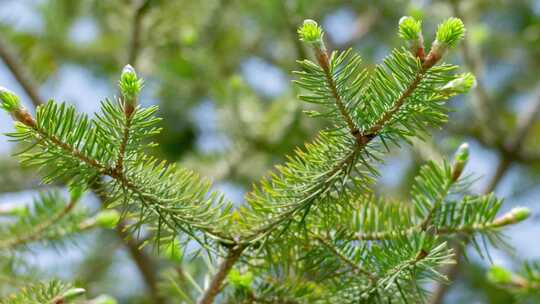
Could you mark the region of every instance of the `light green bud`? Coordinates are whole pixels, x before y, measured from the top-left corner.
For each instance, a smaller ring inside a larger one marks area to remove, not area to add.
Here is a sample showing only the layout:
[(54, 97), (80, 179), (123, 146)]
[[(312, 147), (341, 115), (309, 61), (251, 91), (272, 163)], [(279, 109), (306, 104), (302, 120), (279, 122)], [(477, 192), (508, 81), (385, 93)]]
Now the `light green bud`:
[(0, 108), (1, 108), (8, 112), (12, 112), (20, 108), (20, 103), (19, 99), (17, 95), (11, 91), (5, 88), (0, 86)]
[(110, 229), (115, 228), (118, 223), (120, 220), (120, 214), (118, 211), (114, 210), (105, 210), (100, 212), (94, 217), (96, 225), (100, 227)]
[(298, 29), (298, 34), (300, 38), (300, 40), (310, 43), (320, 43), (322, 40), (323, 35), (323, 31), (321, 27), (315, 21), (310, 19), (306, 19), (303, 23)]

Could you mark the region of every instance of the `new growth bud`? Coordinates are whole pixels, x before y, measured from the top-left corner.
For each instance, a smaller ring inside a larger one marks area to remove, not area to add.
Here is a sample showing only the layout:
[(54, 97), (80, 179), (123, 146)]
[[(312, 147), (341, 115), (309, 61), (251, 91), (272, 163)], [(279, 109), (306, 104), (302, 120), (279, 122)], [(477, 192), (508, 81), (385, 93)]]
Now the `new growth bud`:
[(436, 35), (436, 39), (433, 43), (430, 51), (426, 59), (426, 66), (429, 67), (433, 66), (436, 62), (442, 58), (449, 48), (453, 48), (460, 40), (462, 40), (465, 34), (465, 28), (463, 22), (459, 18), (451, 17), (446, 20), (438, 26)]
[(330, 68), (329, 57), (326, 51), (323, 39), (324, 33), (321, 27), (315, 21), (310, 19), (306, 19), (301, 26), (297, 30), (300, 40), (311, 44), (315, 52), (315, 56), (320, 66), (327, 72), (328, 72)]
[(20, 104), (18, 96), (16, 95), (11, 91), (3, 87), (0, 87), (0, 103), (1, 101), (0, 107), (6, 111), (12, 113), (20, 108)]
[(513, 208), (511, 212), (512, 212), (514, 219), (515, 217), (516, 222), (520, 222), (526, 219), (530, 216), (531, 212), (529, 208), (523, 207), (515, 207), (517, 208)]
[(96, 225), (103, 228), (111, 229), (115, 227), (118, 223), (120, 219), (120, 215), (118, 211), (114, 210), (105, 210), (100, 212), (94, 217), (95, 223)]
[(500, 266), (494, 265), (490, 268), (490, 269), (487, 274), (488, 280), (496, 284), (510, 284), (512, 281), (512, 273), (506, 269)]
[(31, 115), (25, 108), (20, 105), (19, 97), (9, 90), (3, 87), (0, 87), (0, 107), (6, 111), (17, 121), (22, 123), (27, 126), (33, 127), (35, 126), (35, 122)]
[(67, 303), (78, 298), (83, 295), (86, 291), (85, 289), (81, 288), (73, 288), (71, 289), (70, 289), (60, 296), (60, 298), (56, 300), (58, 301), (53, 301), (53, 303)]
[(453, 80), (449, 82), (440, 89), (442, 94), (449, 95), (460, 94), (467, 93), (468, 91), (476, 86), (476, 79), (474, 75), (470, 73), (466, 73), (459, 75)]
[(405, 16), (400, 19), (399, 24), (399, 35), (402, 39), (406, 40), (411, 52), (416, 56), (424, 60), (424, 42), (421, 27), (421, 21), (417, 20), (409, 16)]
[(115, 299), (110, 296), (106, 295), (102, 295), (88, 302), (90, 304), (116, 304), (118, 303)]
[(451, 17), (439, 25), (436, 35), (436, 42), (443, 44), (450, 48), (454, 47), (460, 40), (462, 40), (465, 34), (465, 28), (463, 23), (460, 18)]
[(511, 210), (511, 211), (496, 219), (492, 224), (493, 227), (501, 227), (518, 223), (523, 221), (529, 217), (531, 212), (529, 208), (523, 207), (516, 207)]
[(456, 152), (453, 163), (452, 170), (452, 181), (454, 182), (458, 180), (462, 173), (468, 161), (469, 155), (469, 147), (467, 143), (463, 143), (458, 149)]
[(301, 40), (308, 43), (315, 43), (313, 44), (321, 43), (324, 34), (322, 28), (315, 21), (310, 19), (306, 19), (303, 23), (298, 29), (298, 34)]
[(137, 97), (141, 90), (143, 86), (143, 80), (139, 79), (136, 72), (132, 66), (128, 64), (123, 68), (120, 79), (119, 83), (120, 91), (125, 103), (130, 105), (134, 107), (137, 101)]

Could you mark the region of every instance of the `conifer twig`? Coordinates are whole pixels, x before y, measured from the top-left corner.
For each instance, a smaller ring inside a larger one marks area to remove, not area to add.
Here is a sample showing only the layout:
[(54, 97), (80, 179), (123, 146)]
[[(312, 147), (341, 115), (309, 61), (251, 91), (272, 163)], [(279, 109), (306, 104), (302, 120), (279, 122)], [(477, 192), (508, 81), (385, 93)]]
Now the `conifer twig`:
[(0, 249), (11, 248), (21, 246), (33, 241), (38, 240), (45, 231), (52, 226), (56, 224), (60, 221), (71, 212), (74, 208), (78, 201), (79, 197), (72, 197), (67, 205), (61, 210), (46, 221), (39, 224), (33, 230), (29, 231), (26, 235), (3, 241), (0, 241)]
[[(60, 148), (65, 152), (73, 157), (78, 159), (88, 166), (95, 169), (99, 174), (111, 177), (126, 189), (132, 192), (141, 199), (141, 203), (146, 207), (155, 207), (155, 211), (165, 224), (175, 231), (176, 229), (169, 221), (165, 220), (162, 214), (162, 198), (156, 196), (143, 190), (142, 185), (138, 185), (131, 180), (124, 172), (120, 172), (114, 167), (107, 166), (96, 160), (86, 155), (72, 145), (61, 140), (54, 135), (49, 133), (38, 125), (30, 113), (23, 109), (19, 109), (13, 114), (17, 120), (35, 131), (40, 136), (42, 140), (49, 141)], [(192, 223), (193, 225), (219, 240), (225, 243), (233, 243), (231, 237), (220, 232), (209, 226), (194, 223), (190, 215), (175, 213), (174, 218), (182, 222)]]
[(329, 56), (324, 45), (321, 39), (321, 43), (314, 46), (315, 54), (317, 61), (324, 72), (326, 79), (327, 84), (331, 90), (333, 96), (335, 100), (336, 105), (347, 125), (352, 135), (356, 137), (359, 133), (359, 129), (353, 121), (344, 104), (341, 95), (338, 93), (337, 86), (334, 80), (330, 67)]
[[(441, 235), (460, 234), (469, 235), (476, 232), (480, 232), (488, 230), (497, 229), (510, 225), (515, 224), (518, 219), (516, 217), (517, 209), (504, 214), (501, 216), (488, 223), (482, 224), (466, 225), (455, 227), (436, 227), (433, 232), (436, 235), (443, 236)], [(399, 231), (391, 230), (369, 233), (356, 233), (354, 239), (361, 241), (376, 241), (389, 240), (401, 236), (411, 236), (426, 230), (420, 225), (408, 229)]]

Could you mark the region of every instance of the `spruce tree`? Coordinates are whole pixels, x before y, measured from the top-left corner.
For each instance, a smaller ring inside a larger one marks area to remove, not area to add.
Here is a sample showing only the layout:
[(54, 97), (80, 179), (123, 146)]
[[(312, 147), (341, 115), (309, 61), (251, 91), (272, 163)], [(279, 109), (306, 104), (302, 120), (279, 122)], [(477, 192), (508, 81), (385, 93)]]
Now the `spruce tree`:
[[(441, 127), (448, 119), (447, 101), (456, 95), (465, 93), (476, 84), (473, 74), (458, 72), (459, 67), (444, 62), (445, 55), (465, 36), (465, 28), (460, 19), (450, 18), (441, 23), (429, 49), (425, 45), (421, 22), (411, 17), (403, 17), (399, 22), (398, 32), (406, 46), (394, 50), (374, 69), (365, 68), (359, 55), (350, 50), (329, 52), (324, 42), (324, 31), (314, 20), (306, 20), (298, 29), (299, 39), (311, 48), (313, 60), (300, 60), (295, 83), (302, 92), (300, 99), (315, 106), (307, 114), (314, 118), (327, 120), (331, 127), (321, 131), (315, 139), (296, 151), (252, 188), (242, 205), (234, 204), (212, 189), (211, 182), (190, 170), (173, 165), (149, 155), (148, 150), (155, 146), (151, 138), (161, 131), (156, 107), (142, 107), (139, 100), (144, 81), (129, 64), (121, 72), (119, 83), (120, 96), (102, 101), (100, 112), (91, 117), (77, 112), (73, 106), (52, 100), (38, 107), (34, 116), (22, 106), (18, 97), (7, 89), (0, 88), (1, 107), (14, 118), (15, 130), (9, 137), (25, 148), (16, 155), (22, 164), (40, 169), (44, 183), (60, 183), (69, 186), (69, 197), (55, 191), (41, 194), (31, 209), (9, 211), (15, 220), (0, 227), (0, 256), (11, 263), (25, 263), (19, 254), (31, 243), (42, 242), (56, 244), (64, 242), (73, 234), (97, 227), (112, 228), (118, 225), (178, 262), (193, 255), (207, 256), (216, 263), (205, 286), (174, 301), (189, 301), (194, 295), (199, 303), (423, 303), (428, 299), (430, 283), (447, 281), (441, 268), (456, 261), (453, 247), (471, 243), (481, 256), (488, 255), (486, 244), (504, 247), (503, 229), (528, 218), (530, 210), (519, 207), (499, 215), (503, 201), (492, 193), (477, 196), (470, 191), (474, 177), (463, 173), (469, 157), (468, 144), (460, 145), (453, 159), (425, 164), (418, 173), (407, 201), (395, 201), (373, 192), (372, 187), (379, 176), (378, 166), (390, 150), (426, 137), (433, 128)], [(53, 281), (33, 285), (6, 299), (1, 303), (114, 303), (113, 299), (103, 296), (85, 301), (84, 289)], [(526, 293), (538, 289), (539, 265), (528, 264), (521, 276), (499, 268), (491, 269), (490, 278), (499, 283), (514, 286)], [(108, 209), (94, 214), (76, 205), (84, 191), (93, 191), (103, 198)], [(197, 250), (187, 250), (196, 243)]]

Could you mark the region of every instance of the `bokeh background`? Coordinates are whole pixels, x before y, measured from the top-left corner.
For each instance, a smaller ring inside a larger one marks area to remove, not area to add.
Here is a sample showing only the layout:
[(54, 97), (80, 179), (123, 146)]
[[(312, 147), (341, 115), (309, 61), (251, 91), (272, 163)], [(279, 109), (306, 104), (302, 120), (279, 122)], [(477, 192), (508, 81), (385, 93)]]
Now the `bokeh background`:
[[(379, 62), (393, 49), (402, 44), (397, 35), (397, 22), (402, 15), (410, 15), (423, 19), (425, 40), (430, 43), (439, 21), (450, 16), (461, 16), (468, 30), (466, 40), (447, 60), (460, 64), (463, 71), (473, 71), (480, 81), (474, 92), (451, 101), (452, 111), (448, 125), (423, 142), (393, 150), (382, 167), (382, 176), (375, 191), (406, 201), (411, 180), (424, 161), (450, 156), (460, 143), (466, 141), (471, 145), (471, 160), (466, 170), (478, 177), (473, 190), (479, 193), (491, 188), (506, 200), (505, 211), (519, 204), (533, 209), (532, 219), (507, 231), (509, 241), (515, 251), (491, 249), (491, 262), (515, 269), (525, 260), (540, 260), (540, 78), (540, 0), (401, 1), (397, 0), (362, 1), (358, 0), (131, 0), (0, 0), (0, 84), (22, 96), (25, 106), (33, 111), (35, 104), (50, 98), (75, 104), (79, 110), (91, 114), (99, 109), (99, 101), (117, 94), (117, 81), (122, 67), (129, 62), (146, 79), (141, 104), (159, 104), (164, 131), (155, 140), (160, 144), (152, 153), (195, 170), (215, 181), (215, 187), (240, 205), (251, 185), (296, 147), (311, 139), (326, 122), (309, 119), (301, 112), (309, 107), (297, 100), (291, 71), (297, 68), (296, 60), (309, 57), (310, 53), (296, 38), (296, 28), (306, 17), (320, 21), (327, 33), (326, 38), (329, 49), (340, 50), (351, 47), (361, 53), (368, 68)], [(149, 247), (143, 251), (152, 264), (150, 274), (144, 272), (116, 232), (103, 230), (84, 234), (59, 247), (35, 246), (25, 257), (29, 264), (25, 271), (38, 278), (61, 278), (87, 288), (91, 294), (109, 293), (124, 303), (155, 303), (154, 294), (175, 295), (166, 261)], [(3, 135), (0, 139), (0, 208), (30, 203), (38, 191), (45, 188), (35, 171), (21, 168), (11, 154), (16, 147)], [(468, 265), (463, 266), (444, 303), (512, 303), (512, 296), (486, 281), (485, 272), (490, 259), (482, 259), (470, 250)], [(181, 265), (196, 278), (203, 278), (206, 267), (203, 262), (195, 260)], [(10, 273), (0, 274), (0, 291), (5, 292), (18, 283)], [(0, 115), (0, 133), (12, 131), (12, 121), (3, 111)], [(92, 209), (99, 209), (98, 199), (89, 194), (84, 202)]]

